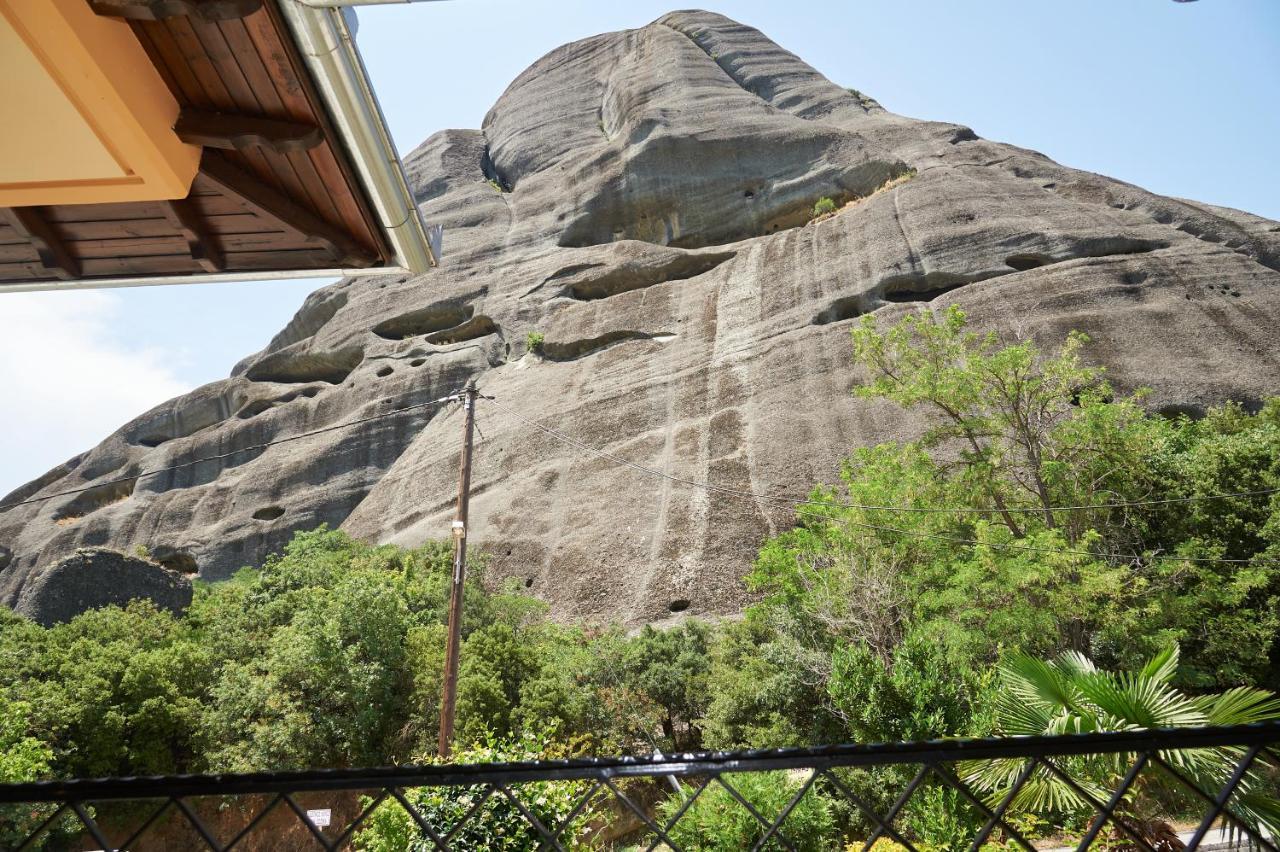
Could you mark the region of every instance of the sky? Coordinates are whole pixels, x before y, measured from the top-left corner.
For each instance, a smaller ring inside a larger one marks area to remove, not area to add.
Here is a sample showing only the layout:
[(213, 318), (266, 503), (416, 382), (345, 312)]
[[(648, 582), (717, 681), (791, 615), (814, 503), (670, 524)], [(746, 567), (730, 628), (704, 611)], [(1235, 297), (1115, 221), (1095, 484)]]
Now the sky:
[[(1038, 150), (1061, 163), (1127, 180), (1159, 193), (1202, 200), (1280, 219), (1280, 2), (1269, 0), (972, 0), (820, 0), (806, 3), (771, 0), (707, 0), (704, 7), (758, 28), (839, 84), (859, 89), (900, 115), (964, 123), (986, 138)], [(213, 284), (0, 295), (0, 496), (95, 443), (138, 414), (174, 395), (225, 376), (239, 359), (263, 347), (321, 280)], [(536, 59), (565, 42), (602, 32), (643, 26), (679, 4), (642, 0), (445, 0), (359, 9), (359, 44), (396, 143), (403, 155), (436, 130), (476, 127), (508, 83)]]

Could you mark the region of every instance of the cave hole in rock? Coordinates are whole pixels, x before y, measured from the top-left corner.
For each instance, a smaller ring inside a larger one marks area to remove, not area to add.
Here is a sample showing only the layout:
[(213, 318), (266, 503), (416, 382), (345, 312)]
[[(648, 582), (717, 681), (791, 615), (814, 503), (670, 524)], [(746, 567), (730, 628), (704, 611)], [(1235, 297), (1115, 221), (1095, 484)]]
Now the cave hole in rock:
[(359, 347), (351, 347), (338, 350), (325, 352), (292, 352), (285, 350), (265, 357), (248, 370), (246, 376), (250, 381), (290, 384), (309, 383), (319, 381), (334, 385), (342, 384), (363, 360), (363, 349)]
[(1053, 262), (1052, 258), (1046, 255), (1038, 254), (1016, 254), (1008, 257), (1005, 262), (1007, 266), (1017, 271), (1026, 271), (1048, 265)]
[(471, 318), (475, 308), (455, 301), (438, 303), (393, 317), (375, 325), (372, 330), (374, 334), (389, 340), (400, 340), (441, 331), (461, 325)]
[(476, 315), (465, 322), (451, 328), (426, 335), (425, 340), (430, 343), (437, 345), (445, 345), (458, 343), (490, 335), (498, 332), (499, 328), (490, 317), (483, 315)]
[(11, 549), (3, 545), (0, 545), (0, 572), (4, 571), (13, 562), (13, 554)]
[(1207, 413), (1201, 405), (1185, 403), (1170, 403), (1157, 408), (1157, 414), (1167, 419), (1176, 420), (1185, 417), (1191, 420), (1196, 421), (1203, 419)]
[(551, 361), (569, 361), (579, 359), (627, 341), (642, 340), (668, 340), (676, 336), (666, 332), (651, 333), (633, 330), (618, 330), (605, 333), (596, 337), (581, 339), (564, 343), (544, 342), (542, 349), (542, 357)]
[(526, 577), (524, 583), (525, 588), (531, 588), (534, 584), (534, 577)]
[(691, 601), (688, 599), (679, 598), (671, 601), (668, 605), (669, 612), (676, 613), (686, 611), (691, 605)]
[(1062, 256), (1056, 257), (1041, 253), (1018, 253), (1006, 257), (1006, 265), (1017, 271), (1025, 271), (1070, 260), (1146, 253), (1169, 247), (1169, 243), (1164, 241), (1122, 236), (1113, 237), (1087, 237), (1074, 239), (1072, 247)]
[(384, 378), (393, 374), (394, 370), (391, 366), (384, 366), (376, 371), (376, 376), (380, 378)]
[(132, 495), (137, 482), (137, 476), (131, 478), (123, 479), (87, 489), (56, 511), (53, 517), (54, 522), (63, 525), (73, 522), (99, 509), (124, 501)]
[(152, 556), (153, 560), (169, 570), (188, 575), (198, 574), (198, 566), (194, 557), (188, 552), (167, 547), (153, 549)]
[(894, 277), (883, 282), (881, 286), (881, 298), (886, 301), (896, 303), (926, 302), (971, 283), (971, 278), (953, 273), (931, 272), (924, 275)]
[(236, 414), (237, 418), (244, 420), (250, 419), (259, 415), (275, 407), (278, 403), (274, 400), (268, 399), (258, 399), (247, 404)]
[(277, 519), (285, 514), (285, 508), (278, 506), (269, 506), (260, 508), (253, 513), (252, 519), (262, 521), (272, 521)]
[(811, 321), (810, 325), (823, 325), (855, 318), (863, 314), (862, 298), (858, 296), (848, 296), (836, 299), (825, 309), (816, 315)]
[(580, 301), (589, 301), (607, 298), (615, 295), (672, 281), (691, 279), (706, 273), (737, 256), (735, 252), (713, 252), (702, 254), (681, 254), (655, 266), (624, 265), (567, 285), (561, 294)]
[(421, 366), (426, 363), (426, 358), (417, 358), (410, 362), (410, 366), (415, 368)]

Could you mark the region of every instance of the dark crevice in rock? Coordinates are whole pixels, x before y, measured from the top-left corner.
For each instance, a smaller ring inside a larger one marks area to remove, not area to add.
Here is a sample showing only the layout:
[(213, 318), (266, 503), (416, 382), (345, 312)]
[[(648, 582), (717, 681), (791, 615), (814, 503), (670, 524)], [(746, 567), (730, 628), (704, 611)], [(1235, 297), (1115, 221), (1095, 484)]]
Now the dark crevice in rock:
[(425, 340), (430, 343), (438, 345), (444, 345), (457, 343), (475, 339), (497, 333), (499, 329), (490, 317), (483, 315), (478, 315), (454, 327), (426, 335)]
[(670, 612), (675, 613), (686, 611), (691, 605), (691, 600), (681, 598), (673, 600), (667, 605)]
[(542, 356), (551, 361), (569, 361), (582, 358), (627, 341), (640, 340), (669, 339), (675, 335), (663, 332), (654, 333), (632, 330), (620, 330), (609, 332), (600, 336), (562, 343), (545, 342), (542, 347)]
[(258, 509), (252, 515), (253, 520), (266, 521), (272, 521), (277, 519), (285, 514), (285, 508), (278, 506), (269, 506)]
[(320, 381), (335, 385), (343, 382), (363, 360), (363, 350), (359, 347), (351, 347), (329, 352), (294, 352), (284, 351), (270, 355), (256, 363), (246, 374), (251, 381), (282, 383), (307, 383)]
[(410, 362), (410, 367), (420, 367), (427, 362), (425, 358), (417, 358)]
[(1163, 241), (1125, 237), (1081, 238), (1064, 256), (1058, 257), (1043, 253), (1017, 253), (1006, 258), (1006, 265), (1017, 271), (1024, 271), (1078, 259), (1130, 255), (1150, 252), (1168, 247), (1169, 243)]
[(151, 550), (151, 559), (165, 568), (180, 574), (193, 575), (198, 573), (198, 566), (196, 560), (189, 552), (168, 546), (162, 545)]
[(862, 306), (863, 301), (861, 296), (850, 296), (839, 298), (832, 302), (830, 306), (819, 313), (811, 321), (811, 325), (823, 325), (855, 318), (865, 312)]
[(126, 500), (133, 494), (137, 481), (137, 476), (92, 487), (82, 492), (55, 512), (53, 520), (60, 523), (70, 523), (101, 508)]
[(391, 340), (400, 340), (422, 334), (428, 334), (452, 328), (465, 322), (472, 317), (474, 310), (471, 306), (455, 302), (442, 302), (427, 307), (408, 312), (386, 320), (375, 326), (372, 331), (379, 336)]
[(1206, 411), (1202, 406), (1194, 404), (1175, 403), (1162, 406), (1156, 410), (1159, 415), (1168, 419), (1175, 420), (1185, 416), (1192, 420), (1199, 420), (1204, 418)]
[(507, 193), (511, 192), (514, 187), (501, 173), (493, 162), (490, 153), (488, 146), (486, 144), (481, 156), (480, 168), (485, 180), (494, 182), (500, 187), (502, 192)]
[(0, 545), (0, 572), (2, 572), (12, 564), (13, 558), (13, 554), (10, 548)]
[(593, 276), (586, 276), (565, 286), (560, 294), (581, 301), (588, 301), (606, 298), (633, 290), (645, 288), (672, 281), (690, 279), (701, 275), (736, 257), (736, 252), (678, 255), (657, 266), (624, 265)]
[(321, 387), (311, 387), (291, 392), (275, 398), (253, 400), (245, 405), (236, 414), (236, 418), (244, 420), (250, 419), (271, 409), (288, 403), (300, 398), (313, 398), (321, 392)]
[(880, 286), (880, 298), (886, 301), (895, 303), (926, 302), (973, 282), (975, 277), (943, 272), (932, 272), (924, 275), (895, 276), (884, 280)]
[(394, 370), (391, 366), (383, 366), (376, 371), (375, 375), (380, 378), (384, 378), (393, 374)]
[(1017, 271), (1025, 271), (1047, 265), (1053, 262), (1052, 258), (1046, 255), (1038, 254), (1018, 254), (1009, 256), (1006, 260), (1006, 265)]

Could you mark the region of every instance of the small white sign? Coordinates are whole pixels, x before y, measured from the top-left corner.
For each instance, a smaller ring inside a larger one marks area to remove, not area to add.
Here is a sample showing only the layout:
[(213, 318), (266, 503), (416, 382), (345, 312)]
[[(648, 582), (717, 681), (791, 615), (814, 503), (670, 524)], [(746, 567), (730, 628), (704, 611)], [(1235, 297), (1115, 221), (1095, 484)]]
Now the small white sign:
[(331, 820), (331, 809), (308, 809), (306, 813), (308, 820), (315, 826), (319, 828), (329, 827)]

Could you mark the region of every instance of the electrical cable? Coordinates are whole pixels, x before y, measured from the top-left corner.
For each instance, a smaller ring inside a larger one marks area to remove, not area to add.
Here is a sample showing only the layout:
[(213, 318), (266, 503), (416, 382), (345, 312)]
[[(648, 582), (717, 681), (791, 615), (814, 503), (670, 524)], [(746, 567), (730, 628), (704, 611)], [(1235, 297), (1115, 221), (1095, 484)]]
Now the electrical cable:
[(165, 467), (94, 483), (81, 488), (71, 489), (0, 505), (0, 512), (61, 497), (69, 496), (116, 484), (135, 481), (141, 478), (174, 471), (206, 462), (223, 460), (229, 457), (334, 431), (344, 429), (407, 412), (460, 400), (460, 392), (438, 399), (399, 408), (290, 436), (249, 446), (210, 456), (206, 456)]
[[(576, 448), (646, 474), (710, 492), (757, 500), (788, 508), (813, 516), (818, 513), (802, 511), (801, 506), (830, 506), (818, 501), (791, 498), (784, 495), (767, 495), (676, 476), (632, 462), (608, 451), (591, 446), (524, 416), (508, 406), (489, 400), (494, 405), (527, 425)], [(962, 537), (900, 529), (895, 527), (847, 521), (852, 526), (915, 537), (943, 540), (961, 544), (1033, 552), (1084, 556), (1098, 559), (1100, 555), (1089, 551), (979, 541)], [(1168, 500), (1134, 501), (1112, 504), (1118, 506), (1153, 505), (1174, 502), (1277, 493), (1275, 488), (1234, 494), (1206, 495), (1196, 498), (1173, 498)], [(1230, 563), (1261, 564), (1252, 559), (1233, 559), (1168, 555), (1153, 555), (1146, 559), (1203, 563)], [(922, 511), (916, 507), (899, 507), (852, 504), (841, 504), (836, 508), (852, 508), (871, 511), (903, 512)], [(955, 513), (1000, 511), (935, 507), (922, 510)], [(1049, 507), (1048, 511), (1103, 508), (1099, 505), (1075, 507), (1065, 506)], [(1136, 561), (1145, 557), (1117, 554)], [(1019, 511), (1043, 513), (1045, 508)]]

